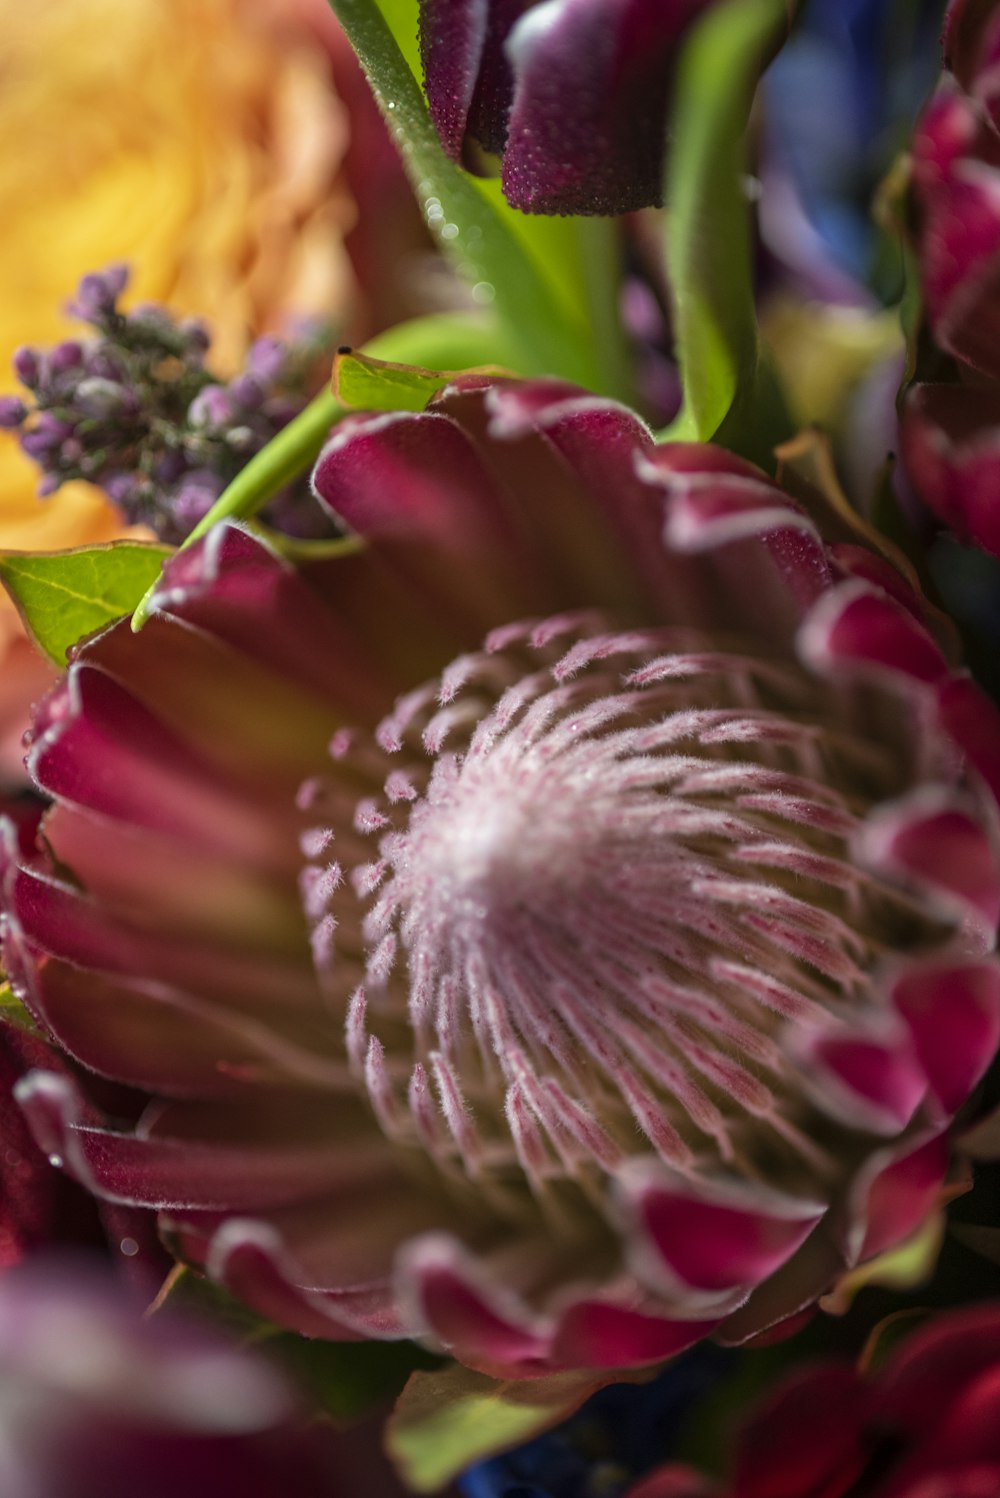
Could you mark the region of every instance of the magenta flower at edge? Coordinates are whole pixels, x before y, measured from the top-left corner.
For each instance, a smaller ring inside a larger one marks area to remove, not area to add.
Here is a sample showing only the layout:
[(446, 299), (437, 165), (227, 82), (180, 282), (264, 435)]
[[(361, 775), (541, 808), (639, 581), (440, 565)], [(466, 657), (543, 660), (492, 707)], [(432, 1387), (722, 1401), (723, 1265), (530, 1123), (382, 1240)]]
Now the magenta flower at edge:
[[(223, 1337), (218, 1331), (170, 1311), (143, 1320), (142, 1306), (86, 1261), (39, 1258), (0, 1275), (0, 1489), (6, 1498), (201, 1498), (335, 1498), (349, 1498), (357, 1442), (320, 1424), (275, 1364)], [(384, 1469), (373, 1462), (365, 1478), (386, 1481)], [(394, 1498), (397, 1488), (382, 1486), (387, 1498)]]
[(66, 1078), (35, 1073), (19, 1091), (40, 1145), (96, 1193), (155, 1209), (170, 1245), (269, 1318), (314, 1337), (420, 1337), (477, 1369), (515, 1376), (658, 1361), (713, 1330), (739, 1340), (809, 1305), (843, 1269), (906, 1237), (936, 1204), (949, 1161), (948, 1126), (990, 1061), (1000, 1036), (1000, 970), (991, 954), (1000, 896), (995, 850), (1000, 737), (997, 710), (949, 660), (905, 579), (843, 532), (828, 535), (755, 468), (713, 447), (658, 446), (631, 412), (556, 382), (489, 384), (468, 377), (421, 413), (350, 417), (331, 438), (315, 473), (317, 491), (368, 546), (298, 574), (246, 531), (228, 525), (171, 561), (145, 631), (118, 624), (84, 644), (37, 716), (28, 766), (55, 803), (45, 824), (51, 871), (26, 866), (11, 843), (3, 875), (6, 963), (27, 1004), (80, 1062), (151, 1095), (135, 1130), (104, 1120)]
[(946, 1312), (906, 1337), (876, 1372), (864, 1378), (850, 1363), (834, 1361), (799, 1370), (768, 1398), (735, 1443), (731, 1480), (721, 1486), (688, 1468), (667, 1465), (632, 1489), (629, 1498), (861, 1498), (993, 1498), (1000, 1489), (1000, 1305), (989, 1303)]
[(687, 27), (713, 0), (455, 0), (421, 0), (421, 55), (431, 116), (445, 150), (456, 161), (474, 162), (474, 145), (502, 158), (503, 193), (512, 205), (530, 213), (618, 214), (661, 202), (668, 98), (678, 46)]

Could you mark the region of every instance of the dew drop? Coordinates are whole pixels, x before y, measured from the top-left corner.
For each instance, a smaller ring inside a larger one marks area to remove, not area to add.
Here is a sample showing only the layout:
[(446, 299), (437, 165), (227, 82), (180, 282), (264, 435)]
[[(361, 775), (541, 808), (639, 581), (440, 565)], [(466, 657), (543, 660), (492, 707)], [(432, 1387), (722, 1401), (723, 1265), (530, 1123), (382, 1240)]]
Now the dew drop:
[(472, 296), (474, 301), (480, 305), (488, 305), (494, 301), (496, 294), (495, 288), (492, 283), (485, 281), (480, 281), (475, 284), (472, 289)]
[(57, 1153), (52, 1153), (48, 1155), (49, 1164), (55, 1168), (62, 1168), (64, 1165), (64, 1160), (62, 1156)]
[(128, 1257), (133, 1257), (139, 1252), (139, 1246), (136, 1240), (131, 1237), (124, 1237), (120, 1242), (120, 1250), (122, 1254)]

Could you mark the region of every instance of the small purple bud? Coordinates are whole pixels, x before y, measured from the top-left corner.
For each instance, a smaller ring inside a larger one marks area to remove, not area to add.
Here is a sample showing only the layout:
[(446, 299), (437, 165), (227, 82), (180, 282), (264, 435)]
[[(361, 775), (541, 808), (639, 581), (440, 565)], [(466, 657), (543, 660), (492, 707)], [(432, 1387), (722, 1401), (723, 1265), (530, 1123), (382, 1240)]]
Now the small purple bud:
[(72, 368), (79, 367), (83, 362), (83, 348), (77, 340), (64, 340), (49, 351), (48, 358), (50, 371), (56, 374), (63, 373)]
[(234, 452), (251, 452), (260, 447), (259, 439), (251, 427), (247, 425), (238, 425), (227, 430), (225, 434), (226, 445)]
[(85, 367), (88, 374), (96, 378), (121, 383), (125, 377), (125, 371), (122, 362), (111, 349), (100, 344), (87, 348), (85, 356)]
[(238, 374), (229, 384), (228, 393), (236, 408), (251, 412), (259, 409), (265, 398), (265, 391), (259, 379), (247, 373)]
[(123, 264), (115, 264), (100, 272), (94, 272), (84, 275), (79, 282), (75, 297), (68, 310), (83, 320), (99, 322), (115, 311), (115, 303), (127, 285), (129, 276), (128, 267)]
[(119, 508), (124, 508), (128, 506), (135, 496), (137, 486), (133, 475), (125, 473), (114, 473), (102, 481), (102, 486), (108, 498)]
[(27, 415), (27, 409), (22, 401), (18, 397), (12, 396), (0, 396), (0, 429), (14, 430), (21, 426)]
[(211, 335), (205, 324), (199, 319), (191, 317), (183, 320), (178, 327), (183, 337), (190, 353), (199, 355), (207, 352), (211, 345)]
[(194, 398), (188, 410), (188, 420), (192, 426), (224, 428), (234, 420), (234, 410), (228, 394), (221, 385), (209, 385)]
[(196, 470), (182, 484), (172, 502), (170, 507), (176, 522), (184, 534), (194, 527), (208, 512), (222, 491), (221, 481), (206, 470)]
[(14, 372), (20, 382), (30, 389), (36, 388), (40, 381), (42, 372), (42, 363), (36, 350), (27, 346), (22, 346), (15, 351), (12, 362)]
[(126, 318), (129, 327), (155, 333), (174, 332), (174, 322), (169, 312), (159, 303), (149, 302), (135, 306)]
[(59, 489), (63, 481), (59, 475), (47, 474), (41, 479), (36, 490), (38, 497), (42, 498), (46, 498)]
[(72, 433), (73, 427), (44, 411), (39, 417), (34, 427), (21, 435), (20, 442), (23, 451), (35, 461), (43, 461), (55, 452)]
[(77, 437), (72, 436), (63, 443), (59, 452), (60, 463), (67, 468), (74, 468), (79, 467), (81, 460), (84, 456), (85, 450), (84, 446)]
[(153, 473), (154, 480), (160, 485), (173, 485), (177, 483), (187, 470), (188, 466), (187, 460), (182, 452), (175, 450), (167, 450), (158, 458)]
[[(75, 393), (74, 403), (81, 413), (98, 419), (121, 415), (127, 411), (130, 405), (130, 394), (123, 386), (112, 380), (92, 376), (80, 381)], [(131, 403), (134, 407), (134, 398)]]
[(266, 386), (279, 379), (284, 370), (288, 355), (288, 351), (284, 343), (272, 336), (265, 336), (256, 340), (249, 349), (245, 363), (245, 373)]

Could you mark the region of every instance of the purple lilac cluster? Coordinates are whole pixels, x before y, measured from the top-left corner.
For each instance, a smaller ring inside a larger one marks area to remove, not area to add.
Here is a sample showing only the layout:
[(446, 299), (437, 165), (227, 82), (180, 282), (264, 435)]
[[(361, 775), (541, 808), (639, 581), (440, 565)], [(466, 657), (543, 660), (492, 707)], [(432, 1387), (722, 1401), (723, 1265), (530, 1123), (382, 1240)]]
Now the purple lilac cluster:
[[(241, 370), (227, 382), (217, 378), (206, 363), (212, 339), (198, 319), (175, 319), (164, 307), (149, 303), (124, 312), (119, 303), (130, 279), (127, 266), (117, 265), (82, 278), (67, 312), (93, 329), (94, 337), (66, 340), (47, 350), (23, 346), (14, 357), (14, 371), (31, 398), (0, 397), (0, 427), (18, 431), (21, 448), (41, 470), (40, 495), (48, 496), (68, 481), (82, 479), (101, 487), (129, 524), (145, 524), (172, 545), (183, 540), (208, 511), (240, 469), (300, 412), (317, 386), (316, 370), (327, 344), (326, 332), (308, 327), (293, 345), (267, 335), (252, 343)], [(329, 534), (330, 524), (313, 499), (303, 479), (273, 499), (263, 518), (285, 533), (306, 537)]]

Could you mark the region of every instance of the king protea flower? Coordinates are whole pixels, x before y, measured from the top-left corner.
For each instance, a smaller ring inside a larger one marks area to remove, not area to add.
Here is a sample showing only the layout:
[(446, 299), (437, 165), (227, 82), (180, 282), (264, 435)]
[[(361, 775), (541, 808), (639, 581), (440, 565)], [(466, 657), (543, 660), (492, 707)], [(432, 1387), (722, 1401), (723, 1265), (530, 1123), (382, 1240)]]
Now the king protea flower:
[(143, 633), (118, 624), (85, 643), (38, 714), (27, 763), (53, 804), (45, 825), (49, 873), (8, 854), (3, 881), (7, 964), (24, 1001), (78, 1061), (151, 1095), (136, 1128), (104, 1121), (65, 1077), (34, 1074), (19, 1092), (41, 1146), (97, 1194), (155, 1209), (171, 1247), (268, 1317), (313, 1337), (423, 1339), (479, 1370), (515, 1376), (658, 1361), (713, 1330), (741, 1339), (811, 1303), (842, 1270), (911, 1234), (937, 1202), (949, 1159), (948, 1127), (993, 1056), (1000, 1033), (1000, 971), (991, 953), (1000, 898), (995, 850), (1000, 718), (949, 658), (905, 578), (846, 534), (830, 535), (754, 467), (710, 446), (658, 446), (630, 411), (554, 382), (490, 384), (467, 377), (422, 413), (352, 417), (332, 436), (314, 476), (318, 494), (365, 544), (335, 563), (297, 573), (243, 528), (224, 526), (170, 563)]

